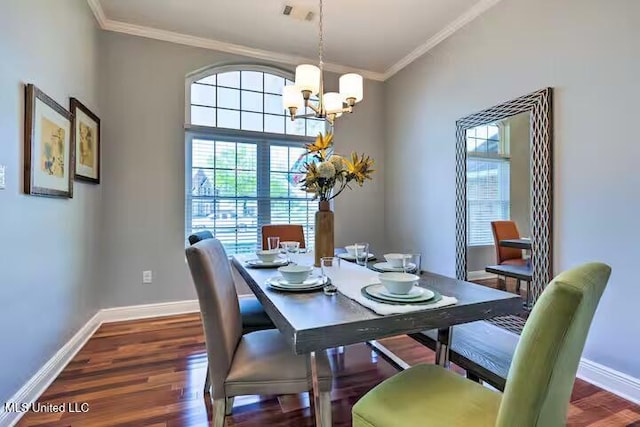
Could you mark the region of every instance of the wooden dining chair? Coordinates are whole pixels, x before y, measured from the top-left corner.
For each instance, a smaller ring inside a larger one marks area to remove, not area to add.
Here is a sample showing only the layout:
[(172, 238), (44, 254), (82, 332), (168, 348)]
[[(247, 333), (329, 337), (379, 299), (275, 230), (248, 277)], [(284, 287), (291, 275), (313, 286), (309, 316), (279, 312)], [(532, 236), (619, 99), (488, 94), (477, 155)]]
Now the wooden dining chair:
[(507, 378), (504, 394), (500, 394), (439, 366), (423, 364), (408, 369), (378, 385), (357, 402), (352, 409), (353, 427), (456, 426), (494, 426), (501, 427), (522, 426), (543, 427), (564, 426), (577, 369), (594, 313), (610, 276), (611, 267), (600, 263), (589, 263), (560, 274), (546, 288), (534, 307), (521, 335)]
[(268, 249), (268, 237), (279, 237), (281, 242), (286, 241), (295, 241), (300, 243), (300, 248), (302, 249), (306, 248), (305, 241), (304, 230), (302, 225), (288, 224), (269, 224), (262, 226), (262, 246), (264, 250)]
[[(520, 239), (520, 234), (517, 225), (514, 221), (506, 220), (508, 221), (492, 221), (491, 225), (496, 253), (496, 260), (498, 265), (503, 265), (526, 266), (528, 261), (522, 257), (522, 250), (514, 248), (506, 247), (500, 245), (500, 240), (515, 239)], [(506, 275), (503, 280), (499, 275), (499, 288), (506, 289)], [(520, 295), (521, 285), (521, 279), (516, 278), (516, 293)], [(527, 298), (529, 298), (530, 290), (530, 282), (527, 282)]]
[[(211, 395), (213, 400), (213, 427), (224, 426), (225, 415), (231, 415), (234, 397), (240, 395), (272, 395), (295, 394), (311, 390), (311, 375), (306, 355), (295, 355), (284, 337), (278, 330), (262, 330), (243, 335), (239, 305), (230, 265), (222, 244), (216, 238), (203, 240), (185, 249), (187, 259), (198, 297), (205, 334), (209, 374), (212, 381)], [(332, 375), (328, 358), (325, 352), (318, 352), (317, 361), (320, 395), (320, 409), (327, 426), (331, 425), (331, 410), (330, 395)]]
[[(241, 318), (243, 335), (251, 332), (269, 329), (275, 329), (275, 326), (265, 311), (262, 305), (255, 296), (248, 296), (238, 300)], [(205, 230), (193, 234), (188, 237), (190, 244), (193, 245), (205, 239), (213, 239), (213, 234), (209, 231)], [(208, 394), (210, 387), (210, 378), (207, 370), (204, 388), (204, 392)]]

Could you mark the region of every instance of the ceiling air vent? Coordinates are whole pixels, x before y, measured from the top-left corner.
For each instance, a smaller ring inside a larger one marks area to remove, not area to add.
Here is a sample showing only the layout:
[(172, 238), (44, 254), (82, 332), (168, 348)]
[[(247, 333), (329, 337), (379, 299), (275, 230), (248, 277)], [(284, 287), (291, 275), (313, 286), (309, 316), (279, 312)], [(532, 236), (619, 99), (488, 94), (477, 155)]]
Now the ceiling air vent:
[(292, 5), (288, 4), (284, 6), (282, 14), (286, 16), (289, 16), (297, 20), (302, 21), (312, 21), (315, 15), (312, 9), (298, 5)]

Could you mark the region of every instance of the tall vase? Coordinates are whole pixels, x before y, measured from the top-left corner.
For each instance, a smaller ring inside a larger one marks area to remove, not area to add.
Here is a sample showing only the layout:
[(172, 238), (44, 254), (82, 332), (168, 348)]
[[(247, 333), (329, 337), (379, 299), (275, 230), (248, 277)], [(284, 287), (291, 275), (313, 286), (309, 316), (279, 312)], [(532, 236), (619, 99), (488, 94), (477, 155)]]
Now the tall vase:
[(334, 214), (330, 209), (330, 205), (329, 201), (319, 201), (319, 209), (315, 215), (315, 245), (314, 249), (315, 257), (315, 266), (320, 267), (320, 259), (323, 257), (330, 257), (334, 256)]

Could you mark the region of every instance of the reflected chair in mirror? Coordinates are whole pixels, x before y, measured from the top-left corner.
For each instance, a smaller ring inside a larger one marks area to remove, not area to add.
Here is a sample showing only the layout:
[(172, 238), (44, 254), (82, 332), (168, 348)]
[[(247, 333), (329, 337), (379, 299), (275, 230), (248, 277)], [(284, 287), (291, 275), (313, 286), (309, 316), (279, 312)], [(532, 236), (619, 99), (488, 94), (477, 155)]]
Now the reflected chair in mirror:
[[(491, 225), (496, 252), (496, 260), (498, 265), (509, 266), (513, 266), (516, 271), (523, 274), (526, 278), (528, 274), (528, 280), (525, 280), (527, 284), (527, 301), (529, 298), (530, 290), (531, 274), (530, 267), (527, 260), (523, 257), (522, 250), (499, 245), (502, 240), (515, 239), (520, 239), (520, 234), (517, 225), (514, 221), (492, 221)], [(514, 277), (516, 280), (516, 293), (520, 294), (522, 276), (518, 275), (509, 275), (509, 271), (505, 271), (504, 278), (498, 276), (499, 288), (506, 289), (506, 277)]]
[[(256, 297), (252, 296), (247, 296), (238, 300), (242, 324), (242, 334), (246, 334), (251, 332), (269, 329), (275, 329), (275, 326)], [(188, 237), (188, 241), (192, 245), (206, 239), (212, 239), (214, 235), (209, 231), (205, 230), (193, 234)], [(209, 393), (210, 384), (208, 372), (204, 388), (205, 393)]]
[(493, 391), (458, 374), (434, 365), (421, 364), (407, 369), (375, 387), (355, 404), (352, 411), (354, 427), (387, 427), (417, 425), (424, 426), (495, 426), (499, 427), (526, 426), (544, 427), (565, 425), (571, 395), (579, 362), (594, 313), (610, 276), (611, 267), (600, 263), (589, 263), (560, 274), (546, 287), (534, 307), (521, 335), (506, 382), (504, 394)]
[(264, 250), (268, 249), (268, 237), (279, 237), (280, 242), (289, 241), (295, 241), (300, 243), (300, 249), (306, 249), (303, 225), (287, 224), (269, 224), (262, 226), (262, 246)]
[[(220, 427), (224, 425), (225, 414), (230, 416), (233, 404), (233, 397), (241, 395), (272, 395), (295, 394), (310, 391), (312, 382), (307, 355), (295, 355), (284, 337), (278, 330), (265, 330), (242, 334), (241, 319), (236, 290), (227, 256), (221, 243), (214, 238), (203, 240), (187, 248), (186, 256), (198, 296), (205, 336), (209, 374), (212, 381), (211, 395), (213, 400), (213, 427)], [(328, 357), (324, 351), (317, 354), (318, 377), (320, 390), (320, 408), (324, 420), (331, 426), (331, 410), (330, 395), (332, 375)]]

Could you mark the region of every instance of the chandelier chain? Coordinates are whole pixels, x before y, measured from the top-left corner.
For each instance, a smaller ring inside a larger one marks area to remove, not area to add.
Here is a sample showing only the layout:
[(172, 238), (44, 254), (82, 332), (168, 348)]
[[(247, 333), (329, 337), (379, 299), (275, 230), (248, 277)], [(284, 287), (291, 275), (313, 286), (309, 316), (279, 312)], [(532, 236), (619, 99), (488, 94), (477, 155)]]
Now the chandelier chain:
[(323, 0), (319, 0), (319, 43), (318, 47), (319, 59), (320, 68), (322, 71), (323, 67), (323, 49), (324, 51), (323, 42)]

